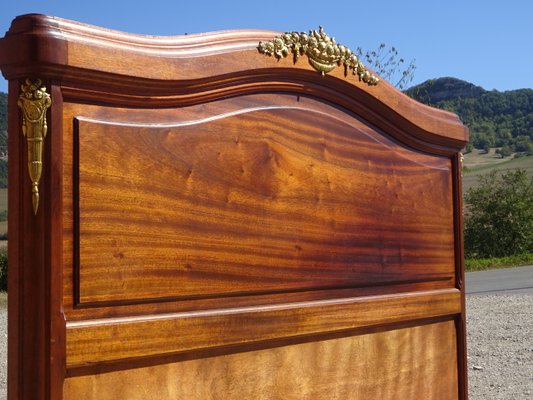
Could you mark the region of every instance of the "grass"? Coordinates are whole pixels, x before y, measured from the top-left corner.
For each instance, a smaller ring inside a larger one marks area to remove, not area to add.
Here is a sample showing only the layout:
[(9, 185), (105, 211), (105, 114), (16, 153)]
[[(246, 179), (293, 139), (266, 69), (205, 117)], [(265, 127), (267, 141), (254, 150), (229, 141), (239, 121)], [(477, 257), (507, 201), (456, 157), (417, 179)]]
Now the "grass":
[(524, 156), (516, 158), (509, 158), (505, 160), (494, 158), (490, 155), (485, 155), (491, 161), (482, 163), (480, 162), (468, 162), (465, 156), (465, 167), (463, 170), (463, 193), (465, 193), (468, 189), (477, 185), (478, 177), (484, 175), (489, 174), (492, 170), (505, 171), (516, 169), (524, 169), (529, 176), (533, 176), (533, 156)]
[(465, 269), (467, 272), (480, 271), (492, 269), (506, 268), (527, 265), (533, 265), (533, 253), (528, 253), (506, 257), (499, 258), (479, 259), (465, 259)]
[(504, 162), (513, 157), (507, 157), (506, 159), (502, 159), (496, 152), (496, 148), (491, 148), (488, 152), (478, 149), (474, 149), (471, 152), (464, 154), (464, 165), (468, 167), (474, 167), (486, 165), (493, 165)]

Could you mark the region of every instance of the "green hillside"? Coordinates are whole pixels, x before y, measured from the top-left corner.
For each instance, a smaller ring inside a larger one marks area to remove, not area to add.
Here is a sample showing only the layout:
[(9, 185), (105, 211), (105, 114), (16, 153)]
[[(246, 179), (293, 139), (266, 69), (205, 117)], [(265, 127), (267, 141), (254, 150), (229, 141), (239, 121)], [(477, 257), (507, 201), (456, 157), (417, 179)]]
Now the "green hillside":
[(427, 81), (419, 85), (409, 88), (405, 93), (417, 100), (426, 104), (451, 111), (457, 114), (470, 130), (471, 140), (467, 152), (475, 148), (485, 150), (497, 147), (504, 157), (516, 152), (527, 154), (533, 154), (533, 89), (523, 89), (500, 92), (496, 90), (490, 91), (461, 80), (447, 77)]

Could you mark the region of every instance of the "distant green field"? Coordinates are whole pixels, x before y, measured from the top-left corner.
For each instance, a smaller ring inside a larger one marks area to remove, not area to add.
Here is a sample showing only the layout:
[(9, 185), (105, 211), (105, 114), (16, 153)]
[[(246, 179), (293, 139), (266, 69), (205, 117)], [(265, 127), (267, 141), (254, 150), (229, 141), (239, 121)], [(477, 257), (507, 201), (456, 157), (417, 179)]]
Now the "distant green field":
[(463, 171), (463, 194), (471, 187), (475, 186), (478, 181), (478, 177), (484, 175), (488, 174), (494, 170), (502, 171), (506, 171), (514, 169), (525, 169), (529, 177), (533, 176), (533, 156), (529, 156), (525, 157), (519, 157), (495, 164), (484, 165), (480, 165), (468, 168)]

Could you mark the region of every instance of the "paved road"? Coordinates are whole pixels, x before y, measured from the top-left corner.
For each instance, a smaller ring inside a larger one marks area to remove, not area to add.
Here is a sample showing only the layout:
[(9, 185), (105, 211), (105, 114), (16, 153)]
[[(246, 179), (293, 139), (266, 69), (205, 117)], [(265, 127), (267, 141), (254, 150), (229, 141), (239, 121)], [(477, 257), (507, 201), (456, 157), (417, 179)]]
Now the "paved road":
[(533, 294), (533, 266), (518, 267), (466, 273), (466, 294), (521, 294), (523, 293)]

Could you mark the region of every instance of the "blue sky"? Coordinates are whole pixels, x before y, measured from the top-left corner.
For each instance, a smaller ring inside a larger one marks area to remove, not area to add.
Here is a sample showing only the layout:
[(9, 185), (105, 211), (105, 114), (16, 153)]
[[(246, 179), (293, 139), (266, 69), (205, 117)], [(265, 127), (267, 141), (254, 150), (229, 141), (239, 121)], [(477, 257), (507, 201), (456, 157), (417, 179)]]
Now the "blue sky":
[[(487, 89), (508, 90), (533, 87), (533, 0), (458, 0), (436, 1), (429, 0), (327, 1), (268, 0), (264, 1), (201, 1), (155, 0), (145, 1), (92, 0), (88, 1), (46, 0), (4, 0), (0, 5), (0, 36), (9, 29), (10, 23), (15, 16), (28, 13), (43, 13), (128, 32), (157, 35), (176, 35), (220, 30), (254, 28), (282, 31), (307, 31), (322, 25), (329, 34), (336, 37), (337, 41), (351, 48), (375, 49), (382, 43), (395, 46), (406, 60), (416, 59), (415, 84), (432, 78), (452, 76), (469, 81)], [(0, 91), (7, 91), (7, 82), (0, 78)]]

